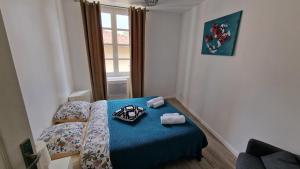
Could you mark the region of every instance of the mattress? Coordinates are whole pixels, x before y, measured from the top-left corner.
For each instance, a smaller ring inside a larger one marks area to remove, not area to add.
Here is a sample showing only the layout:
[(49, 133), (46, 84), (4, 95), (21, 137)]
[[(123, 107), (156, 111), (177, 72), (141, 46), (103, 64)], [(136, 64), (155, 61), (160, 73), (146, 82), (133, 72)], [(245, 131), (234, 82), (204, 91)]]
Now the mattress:
[[(150, 169), (166, 163), (172, 161), (183, 158), (202, 158), (201, 151), (208, 143), (205, 135), (188, 117), (186, 123), (181, 125), (173, 125), (165, 126), (160, 124), (160, 116), (165, 113), (181, 112), (177, 110), (168, 102), (163, 106), (157, 109), (148, 108), (145, 103), (154, 97), (146, 97), (144, 98), (139, 98), (119, 100), (110, 100), (107, 102), (108, 106), (108, 122), (110, 137), (109, 145), (110, 147), (110, 156), (112, 163), (114, 169)], [(121, 121), (112, 117), (112, 113), (117, 110), (126, 105), (137, 105), (146, 108), (146, 114), (141, 117), (135, 123), (130, 123)]]

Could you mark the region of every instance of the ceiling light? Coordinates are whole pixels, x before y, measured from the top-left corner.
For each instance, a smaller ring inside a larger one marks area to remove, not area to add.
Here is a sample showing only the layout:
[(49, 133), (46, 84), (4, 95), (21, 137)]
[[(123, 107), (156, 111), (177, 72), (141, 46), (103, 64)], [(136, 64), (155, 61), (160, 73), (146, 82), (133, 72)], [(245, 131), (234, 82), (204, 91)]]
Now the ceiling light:
[(158, 0), (145, 0), (146, 5), (149, 6), (155, 6), (157, 4)]

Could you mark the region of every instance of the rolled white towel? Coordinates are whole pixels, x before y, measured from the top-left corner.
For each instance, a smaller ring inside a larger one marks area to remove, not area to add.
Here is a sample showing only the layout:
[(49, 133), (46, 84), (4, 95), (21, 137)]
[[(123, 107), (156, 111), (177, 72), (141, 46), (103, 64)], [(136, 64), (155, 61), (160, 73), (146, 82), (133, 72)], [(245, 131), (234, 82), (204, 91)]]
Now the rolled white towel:
[(153, 103), (152, 107), (155, 108), (157, 108), (163, 105), (164, 105), (164, 100), (160, 100), (158, 101)]
[(177, 116), (181, 114), (178, 113), (164, 113), (163, 116)]
[(160, 118), (161, 120), (161, 124), (183, 124), (187, 121), (186, 120), (184, 115), (179, 115), (177, 116), (161, 116)]
[(153, 105), (154, 103), (165, 99), (162, 97), (157, 97), (152, 99), (148, 101), (147, 102), (147, 106), (149, 107), (153, 107)]

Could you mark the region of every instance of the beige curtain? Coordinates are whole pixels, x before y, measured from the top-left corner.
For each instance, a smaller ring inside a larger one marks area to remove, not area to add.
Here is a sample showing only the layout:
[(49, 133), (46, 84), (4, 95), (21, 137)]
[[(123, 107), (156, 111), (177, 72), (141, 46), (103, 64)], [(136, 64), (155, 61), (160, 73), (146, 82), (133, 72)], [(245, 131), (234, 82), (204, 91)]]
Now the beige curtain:
[(91, 3), (85, 0), (81, 0), (81, 6), (83, 22), (85, 33), (86, 45), (89, 64), (89, 68), (91, 77), (92, 92), (94, 101), (100, 100), (107, 99), (107, 85), (106, 80), (105, 61), (102, 30), (101, 19), (100, 14), (101, 14), (100, 10), (100, 6), (99, 2), (93, 2)]
[(145, 25), (146, 13), (146, 9), (144, 9), (131, 7), (129, 9), (130, 23), (130, 27), (131, 55), (131, 73), (132, 93), (132, 97), (143, 97), (144, 93), (144, 58), (145, 48), (144, 50), (145, 42)]

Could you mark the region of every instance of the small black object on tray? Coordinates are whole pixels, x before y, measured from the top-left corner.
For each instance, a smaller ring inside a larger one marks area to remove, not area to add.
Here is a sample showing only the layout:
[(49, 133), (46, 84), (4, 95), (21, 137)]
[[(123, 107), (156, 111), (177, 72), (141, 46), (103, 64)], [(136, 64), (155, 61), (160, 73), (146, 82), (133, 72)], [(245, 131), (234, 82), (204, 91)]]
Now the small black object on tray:
[(122, 107), (122, 108), (118, 110), (113, 113), (113, 117), (117, 118), (121, 120), (129, 122), (133, 122), (145, 113), (144, 108), (142, 107), (131, 105), (126, 105), (128, 106)]

